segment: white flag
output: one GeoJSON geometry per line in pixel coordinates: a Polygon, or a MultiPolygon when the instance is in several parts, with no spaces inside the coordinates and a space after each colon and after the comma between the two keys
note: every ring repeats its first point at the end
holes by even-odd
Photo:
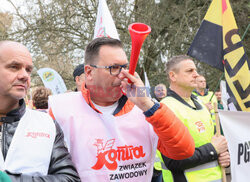
{"type": "Polygon", "coordinates": [[[145,88],[146,86],[147,95],[148,93],[151,98],[150,91],[150,87],[151,89],[150,84],[146,73],[144,70],[145,84],[145,88]]]}
{"type": "Polygon", "coordinates": [[[52,93],[54,94],[58,94],[66,92],[67,90],[66,86],[63,80],[59,74],[54,70],[50,68],[42,68],[37,71],[44,84],[45,87],[51,89],[52,93]]]}
{"type": "Polygon", "coordinates": [[[234,105],[230,99],[230,97],[227,91],[226,84],[226,82],[222,80],[220,84],[221,92],[221,98],[224,109],[224,110],[237,111],[237,110],[234,105]]]}
{"type": "Polygon", "coordinates": [[[219,114],[220,120],[222,126],[223,132],[228,142],[229,151],[231,160],[231,172],[232,182],[249,182],[250,176],[250,171],[249,173],[250,165],[250,112],[236,111],[223,111],[219,110],[219,114]]]}
{"type": "Polygon", "coordinates": [[[111,37],[117,39],[119,39],[119,36],[117,32],[116,27],[113,20],[105,0],[99,0],[99,2],[97,16],[95,28],[94,35],[94,39],[98,37],[111,37]]]}

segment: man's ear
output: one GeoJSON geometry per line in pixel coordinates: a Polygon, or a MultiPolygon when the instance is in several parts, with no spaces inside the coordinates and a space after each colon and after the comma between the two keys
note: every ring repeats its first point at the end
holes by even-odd
{"type": "Polygon", "coordinates": [[[94,71],[93,67],[92,67],[89,65],[85,65],[84,69],[85,77],[86,80],[92,80],[93,76],[93,71],[94,71]]]}
{"type": "Polygon", "coordinates": [[[78,83],[79,81],[79,76],[76,76],[75,78],[75,82],[78,83]]]}
{"type": "Polygon", "coordinates": [[[169,79],[173,82],[177,81],[176,80],[176,75],[174,71],[170,71],[169,74],[169,79]]]}

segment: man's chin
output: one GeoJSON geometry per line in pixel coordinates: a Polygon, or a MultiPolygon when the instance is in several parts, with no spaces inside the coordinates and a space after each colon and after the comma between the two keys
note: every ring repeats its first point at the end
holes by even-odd
{"type": "Polygon", "coordinates": [[[118,99],[117,100],[121,97],[122,97],[123,94],[121,90],[119,92],[115,92],[111,97],[114,99],[118,99]]]}
{"type": "Polygon", "coordinates": [[[109,96],[101,99],[104,100],[108,103],[114,103],[118,101],[122,96],[122,94],[118,95],[117,93],[117,95],[109,96]]]}
{"type": "Polygon", "coordinates": [[[112,91],[114,92],[110,92],[109,96],[110,100],[116,101],[120,99],[121,98],[123,94],[120,88],[118,89],[112,91]]]}
{"type": "Polygon", "coordinates": [[[25,98],[26,95],[19,95],[15,98],[18,100],[25,98]]]}
{"type": "Polygon", "coordinates": [[[19,100],[25,97],[26,96],[26,92],[24,91],[19,91],[17,92],[12,94],[13,98],[17,99],[18,100],[19,100]]]}

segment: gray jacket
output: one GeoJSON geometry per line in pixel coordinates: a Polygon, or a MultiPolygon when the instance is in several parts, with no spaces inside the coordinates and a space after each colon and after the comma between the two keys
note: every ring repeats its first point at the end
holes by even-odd
{"type": "MultiPolygon", "coordinates": [[[[12,182],[76,182],[80,181],[78,174],[74,165],[71,160],[71,157],[67,149],[64,144],[64,136],[62,131],[58,124],[55,121],[56,131],[56,136],[53,147],[51,157],[50,163],[48,171],[48,175],[44,176],[31,176],[23,174],[13,174],[9,171],[5,171],[10,177],[12,182]]],[[[3,122],[2,127],[2,151],[4,160],[6,156],[11,142],[16,129],[22,116],[24,115],[26,108],[24,100],[23,99],[19,101],[20,107],[7,113],[7,116],[1,118],[0,122],[3,122]]]]}

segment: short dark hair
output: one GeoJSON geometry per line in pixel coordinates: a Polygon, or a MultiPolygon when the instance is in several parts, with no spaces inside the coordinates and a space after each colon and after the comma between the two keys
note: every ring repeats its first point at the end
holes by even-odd
{"type": "Polygon", "coordinates": [[[176,65],[177,65],[181,62],[185,60],[192,60],[192,58],[186,55],[178,55],[176,56],[175,56],[169,59],[166,64],[166,70],[167,78],[170,82],[169,76],[169,72],[172,71],[178,72],[179,70],[176,65]]]}
{"type": "Polygon", "coordinates": [[[73,73],[74,81],[77,81],[75,80],[76,76],[79,76],[84,73],[84,64],[80,64],[74,69],[73,73]]]}
{"type": "Polygon", "coordinates": [[[96,58],[99,56],[99,51],[101,47],[102,46],[107,45],[113,47],[118,47],[123,48],[123,46],[120,40],[107,37],[102,37],[92,40],[87,46],[85,52],[85,64],[92,64],[98,61],[97,60],[96,58]]]}

